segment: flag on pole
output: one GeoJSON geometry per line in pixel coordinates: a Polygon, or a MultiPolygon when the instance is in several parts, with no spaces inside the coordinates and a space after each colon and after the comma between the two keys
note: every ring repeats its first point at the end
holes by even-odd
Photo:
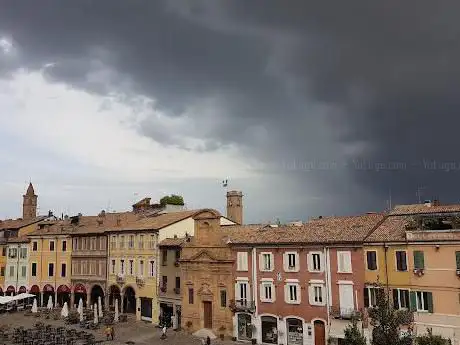
{"type": "Polygon", "coordinates": [[[223,187],[227,187],[228,185],[228,179],[224,180],[222,182],[223,187]]]}

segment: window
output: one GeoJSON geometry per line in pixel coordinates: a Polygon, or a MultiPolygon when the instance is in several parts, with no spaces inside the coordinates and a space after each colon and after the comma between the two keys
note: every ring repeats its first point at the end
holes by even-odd
{"type": "Polygon", "coordinates": [[[295,252],[286,252],[284,255],[284,267],[285,271],[298,271],[299,267],[298,266],[298,254],[295,252]]]}
{"type": "Polygon", "coordinates": [[[49,244],[49,251],[54,251],[55,249],[55,245],[54,241],[50,241],[49,244]]]}
{"type": "Polygon", "coordinates": [[[2,256],[6,256],[6,249],[8,248],[4,247],[2,249],[2,256]]]}
{"type": "Polygon", "coordinates": [[[189,288],[188,291],[188,296],[189,304],[194,304],[194,290],[193,288],[189,288]]]}
{"type": "Polygon", "coordinates": [[[227,305],[227,297],[226,290],[221,290],[220,293],[220,304],[222,308],[225,308],[227,305]]]}
{"type": "Polygon", "coordinates": [[[237,271],[248,271],[248,253],[246,252],[238,252],[237,255],[237,271]]]}
{"type": "Polygon", "coordinates": [[[351,251],[338,251],[337,253],[338,269],[338,273],[352,273],[351,255],[351,251]]]}
{"type": "Polygon", "coordinates": [[[324,288],[323,284],[311,284],[309,288],[309,292],[310,296],[309,297],[309,301],[311,305],[318,305],[320,306],[325,305],[325,297],[324,288]]]}
{"type": "Polygon", "coordinates": [[[372,271],[377,270],[377,252],[375,251],[367,251],[366,253],[367,269],[372,271]]]}
{"type": "Polygon", "coordinates": [[[120,260],[120,274],[122,274],[122,276],[125,272],[125,265],[124,267],[125,261],[123,260],[124,259],[120,260]]]}
{"type": "Polygon", "coordinates": [[[261,285],[261,289],[260,294],[262,303],[263,302],[273,302],[275,294],[274,293],[274,286],[272,281],[262,281],[261,285]]]}
{"type": "Polygon", "coordinates": [[[175,262],[177,263],[180,259],[180,250],[176,250],[175,253],[175,262]]]}
{"type": "Polygon", "coordinates": [[[139,262],[139,276],[142,277],[144,276],[144,262],[145,261],[141,260],[139,262]]]}
{"type": "Polygon", "coordinates": [[[167,276],[162,276],[162,289],[163,291],[161,292],[166,292],[167,288],[167,283],[168,281],[167,276]]]}
{"type": "Polygon", "coordinates": [[[149,273],[150,277],[154,277],[156,275],[155,268],[155,263],[154,261],[150,261],[149,264],[149,273]]]}
{"type": "Polygon", "coordinates": [[[401,289],[393,289],[393,304],[395,309],[409,309],[410,307],[409,290],[401,289]]]}
{"type": "Polygon", "coordinates": [[[111,235],[110,248],[113,250],[117,249],[116,248],[116,236],[113,235],[112,237],[111,235]]]}
{"type": "Polygon", "coordinates": [[[144,247],[144,235],[140,235],[139,238],[139,249],[143,249],[144,247]]]}
{"type": "Polygon", "coordinates": [[[66,252],[67,246],[67,242],[68,241],[64,240],[62,242],[62,251],[65,252],[66,252]]]}
{"type": "Polygon", "coordinates": [[[21,266],[21,277],[26,277],[26,268],[28,267],[24,266],[21,266]]]}
{"type": "Polygon", "coordinates": [[[296,283],[289,283],[285,286],[286,290],[286,303],[292,304],[296,304],[300,303],[300,289],[298,284],[296,283]]]}
{"type": "Polygon", "coordinates": [[[38,243],[39,242],[36,241],[32,242],[32,249],[33,251],[37,251],[38,249],[38,243]]]}
{"type": "Polygon", "coordinates": [[[456,270],[460,270],[460,251],[456,251],[455,253],[456,257],[456,270]]]}
{"type": "Polygon", "coordinates": [[[78,240],[79,239],[75,238],[73,240],[73,249],[74,251],[78,250],[78,240]]]}
{"type": "Polygon", "coordinates": [[[10,269],[9,272],[10,270],[9,274],[10,272],[10,277],[14,277],[15,267],[14,266],[10,266],[10,269]]]}
{"type": "Polygon", "coordinates": [[[235,292],[236,296],[236,298],[241,305],[247,305],[249,293],[249,285],[247,281],[239,281],[237,284],[237,288],[235,292]]]}
{"type": "Polygon", "coordinates": [[[422,251],[415,251],[413,252],[414,260],[414,269],[423,269],[425,268],[424,263],[424,252],[422,251]]]}
{"type": "Polygon", "coordinates": [[[121,236],[120,237],[119,249],[124,249],[124,236],[123,235],[121,236]]]}
{"type": "Polygon", "coordinates": [[[134,235],[130,235],[129,238],[129,249],[133,249],[134,247],[134,235]]]}
{"type": "Polygon", "coordinates": [[[381,290],[381,288],[371,287],[365,287],[364,290],[364,303],[365,307],[369,308],[370,307],[374,307],[377,305],[377,301],[380,296],[379,290],[381,290]]]}
{"type": "Polygon", "coordinates": [[[308,267],[310,272],[320,272],[323,270],[322,267],[322,253],[320,252],[310,252],[308,256],[308,267]]]}
{"type": "Polygon", "coordinates": [[[263,271],[272,271],[273,269],[273,257],[272,259],[273,254],[271,253],[261,253],[260,258],[261,263],[260,266],[260,270],[263,271]]]}
{"type": "Polygon", "coordinates": [[[167,249],[163,249],[162,252],[162,264],[163,266],[167,265],[167,259],[168,255],[167,255],[168,253],[167,249]]]}
{"type": "Polygon", "coordinates": [[[21,248],[19,249],[20,253],[20,258],[23,259],[27,258],[27,248],[21,248]]]}
{"type": "Polygon", "coordinates": [[[155,235],[151,235],[150,238],[149,245],[150,249],[156,249],[155,240],[155,235]]]}
{"type": "Polygon", "coordinates": [[[176,289],[180,289],[180,277],[176,277],[175,280],[175,287],[176,289]]]}
{"type": "Polygon", "coordinates": [[[5,275],[5,267],[3,266],[1,267],[0,268],[0,276],[4,277],[5,275]]]}
{"type": "Polygon", "coordinates": [[[416,302],[416,310],[420,312],[428,312],[432,313],[433,311],[433,302],[432,293],[430,292],[421,291],[417,291],[415,292],[416,302]]]}
{"type": "Polygon", "coordinates": [[[399,271],[407,271],[407,255],[405,251],[397,251],[395,252],[396,258],[396,270],[399,271]]]}
{"type": "Polygon", "coordinates": [[[111,270],[112,274],[115,274],[116,266],[116,260],[112,259],[111,262],[111,270]]]}
{"type": "Polygon", "coordinates": [[[61,277],[66,277],[66,265],[67,264],[63,263],[61,265],[61,277]]]}
{"type": "Polygon", "coordinates": [[[132,275],[134,274],[134,262],[133,260],[129,260],[129,274],[132,275]]]}
{"type": "Polygon", "coordinates": [[[10,248],[8,252],[9,254],[7,255],[11,258],[16,258],[17,256],[17,248],[10,248]]]}
{"type": "Polygon", "coordinates": [[[48,268],[48,275],[49,277],[53,277],[54,275],[54,263],[49,263],[48,268]]]}

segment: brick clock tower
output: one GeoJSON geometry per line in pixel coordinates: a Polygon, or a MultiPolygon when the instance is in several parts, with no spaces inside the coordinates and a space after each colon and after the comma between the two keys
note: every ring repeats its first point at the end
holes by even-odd
{"type": "Polygon", "coordinates": [[[234,222],[238,224],[243,224],[243,195],[241,191],[228,191],[227,194],[227,218],[234,222]]]}
{"type": "Polygon", "coordinates": [[[29,185],[25,195],[23,195],[23,217],[21,217],[25,220],[31,220],[37,217],[37,205],[38,197],[39,196],[35,195],[34,189],[32,183],[29,183],[29,185]]]}

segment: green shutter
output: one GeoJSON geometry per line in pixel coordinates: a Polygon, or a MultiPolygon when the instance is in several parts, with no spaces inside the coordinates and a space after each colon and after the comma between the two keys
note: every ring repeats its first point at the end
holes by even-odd
{"type": "Polygon", "coordinates": [[[429,313],[433,313],[433,299],[432,292],[428,292],[426,293],[427,295],[427,305],[429,313]]]}
{"type": "Polygon", "coordinates": [[[417,305],[416,292],[414,291],[410,291],[410,310],[412,311],[416,311],[417,309],[417,305]]]}
{"type": "Polygon", "coordinates": [[[460,251],[457,251],[455,252],[456,256],[456,269],[459,270],[460,270],[460,251]]]}
{"type": "Polygon", "coordinates": [[[399,302],[398,295],[398,291],[397,289],[393,289],[392,291],[393,295],[393,305],[395,309],[399,309],[399,302]]]}
{"type": "Polygon", "coordinates": [[[365,287],[364,290],[364,305],[365,307],[369,307],[369,292],[368,288],[365,287]]]}
{"type": "Polygon", "coordinates": [[[413,252],[414,256],[414,268],[419,269],[423,269],[424,267],[424,252],[422,251],[415,251],[413,252]]]}

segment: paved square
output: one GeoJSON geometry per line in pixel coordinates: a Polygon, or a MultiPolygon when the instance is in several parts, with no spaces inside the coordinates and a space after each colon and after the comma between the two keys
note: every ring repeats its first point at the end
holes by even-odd
{"type": "MultiPolygon", "coordinates": [[[[94,334],[97,340],[104,340],[104,343],[116,345],[127,344],[128,341],[132,341],[134,345],[154,345],[158,344],[165,345],[169,344],[174,345],[201,345],[201,340],[182,331],[177,332],[172,330],[167,331],[168,338],[164,340],[160,339],[161,333],[161,329],[156,327],[152,324],[140,321],[135,321],[131,316],[126,323],[119,323],[114,326],[115,330],[115,341],[107,341],[104,332],[105,327],[102,325],[98,330],[84,330],[94,334]]],[[[70,326],[66,325],[63,320],[55,320],[45,319],[45,317],[25,316],[23,312],[8,313],[0,314],[0,326],[8,325],[11,328],[22,326],[25,328],[33,328],[37,322],[42,322],[46,325],[48,324],[54,327],[58,327],[62,326],[68,328],[74,328],[80,331],[83,330],[78,325],[70,326]]],[[[211,342],[212,345],[236,344],[230,340],[223,341],[216,339],[211,342]]],[[[0,342],[2,344],[14,344],[11,342],[0,342]]]]}

